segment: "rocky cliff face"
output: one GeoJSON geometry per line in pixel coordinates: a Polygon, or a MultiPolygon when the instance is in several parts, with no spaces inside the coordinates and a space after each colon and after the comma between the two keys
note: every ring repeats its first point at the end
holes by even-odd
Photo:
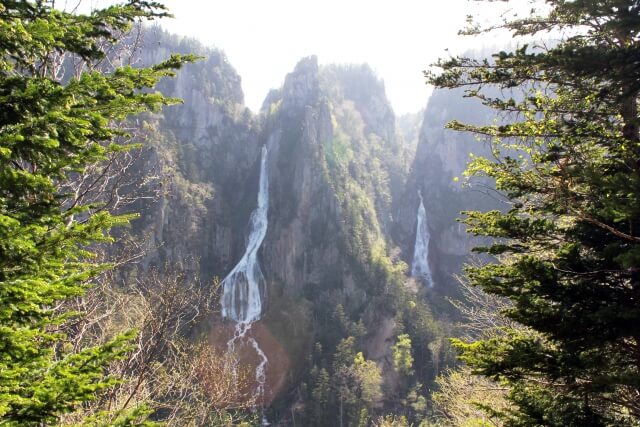
{"type": "MultiPolygon", "coordinates": [[[[280,92],[266,108],[264,138],[270,153],[271,174],[270,187],[272,198],[272,209],[270,213],[270,229],[265,244],[264,261],[272,281],[279,283],[290,293],[300,294],[305,284],[318,274],[316,264],[336,262],[337,255],[330,250],[324,251],[309,244],[310,232],[319,223],[335,214],[335,204],[331,193],[325,185],[321,161],[323,142],[331,137],[332,131],[328,105],[320,99],[317,62],[310,58],[299,63],[294,71],[287,76],[280,92]]],[[[336,231],[326,227],[325,233],[331,234],[336,231]]]]}
{"type": "Polygon", "coordinates": [[[346,231],[343,226],[349,208],[348,191],[359,192],[358,196],[370,204],[362,214],[368,230],[375,236],[369,244],[378,239],[384,240],[380,230],[380,223],[385,221],[390,214],[390,198],[388,182],[389,166],[382,155],[385,146],[395,144],[394,116],[384,95],[384,89],[368,67],[348,68],[328,67],[319,69],[316,58],[303,59],[288,76],[280,92],[272,94],[264,108],[265,120],[264,138],[269,149],[272,166],[271,188],[273,200],[270,223],[264,255],[274,280],[283,284],[287,290],[300,294],[306,286],[321,286],[325,283],[343,279],[351,274],[345,261],[344,244],[346,231]],[[359,91],[349,86],[350,80],[357,80],[358,73],[364,80],[359,91]],[[347,189],[347,180],[358,188],[347,189]]]}
{"type": "Polygon", "coordinates": [[[310,289],[326,287],[327,282],[340,289],[353,288],[355,264],[367,264],[366,254],[375,249],[388,255],[396,243],[401,249],[401,257],[408,265],[412,259],[419,191],[423,195],[432,237],[432,262],[438,286],[447,286],[472,244],[461,225],[454,220],[461,210],[485,204],[486,195],[462,187],[461,177],[470,153],[483,151],[482,145],[469,136],[444,129],[445,124],[454,118],[471,123],[486,121],[486,112],[457,93],[435,91],[421,117],[414,115],[396,119],[384,92],[384,85],[367,65],[319,67],[314,57],[302,60],[286,78],[284,85],[267,96],[259,116],[252,113],[243,104],[242,81],[221,51],[204,47],[196,41],[177,37],[152,27],[145,34],[145,47],[141,52],[140,62],[146,65],[156,63],[174,53],[195,53],[204,59],[186,67],[174,78],[163,81],[158,90],[183,99],[183,104],[166,108],[161,114],[148,117],[145,125],[155,141],[140,168],[146,171],[161,171],[162,199],[141,204],[143,218],[137,225],[138,231],[150,235],[147,265],[173,263],[186,266],[206,279],[224,276],[244,250],[247,219],[255,204],[260,146],[268,145],[272,199],[269,222],[269,232],[262,253],[268,276],[289,295],[303,296],[310,289]]]}
{"type": "Polygon", "coordinates": [[[463,98],[461,91],[436,90],[432,95],[425,109],[416,152],[407,181],[396,210],[393,237],[402,249],[403,259],[410,263],[415,242],[416,218],[420,192],[423,197],[431,234],[430,251],[430,264],[435,276],[436,289],[447,294],[455,293],[456,284],[453,275],[459,273],[463,262],[467,259],[470,249],[477,243],[466,233],[464,225],[456,221],[461,211],[484,208],[493,204],[485,189],[463,185],[464,179],[463,173],[471,154],[487,154],[487,147],[470,135],[446,129],[446,124],[454,119],[467,123],[487,123],[489,112],[476,102],[463,98]]]}
{"type": "Polygon", "coordinates": [[[172,79],[165,79],[157,88],[165,94],[183,99],[182,104],[165,108],[162,113],[147,118],[145,127],[152,129],[152,154],[145,157],[146,168],[160,171],[164,188],[160,199],[142,206],[142,218],[136,227],[151,236],[148,242],[149,252],[144,264],[162,266],[166,263],[187,269],[207,280],[213,276],[223,274],[244,249],[244,227],[255,198],[257,178],[256,166],[259,161],[259,126],[255,118],[243,104],[243,94],[240,86],[241,80],[221,51],[204,47],[196,41],[173,36],[157,28],[150,28],[145,33],[145,47],[141,52],[140,62],[146,65],[156,63],[166,58],[172,53],[194,53],[204,59],[186,66],[172,79]]]}
{"type": "MultiPolygon", "coordinates": [[[[258,338],[268,336],[271,344],[262,347],[286,355],[286,372],[267,371],[267,383],[292,388],[305,381],[310,398],[318,370],[331,368],[337,347],[349,337],[366,358],[375,361],[384,374],[388,392],[381,400],[396,402],[401,381],[393,369],[391,346],[400,333],[410,333],[415,351],[415,381],[426,385],[433,372],[430,345],[434,339],[433,323],[428,310],[405,285],[404,266],[394,255],[397,242],[409,260],[414,237],[417,190],[422,189],[430,216],[444,215],[441,199],[450,192],[453,170],[464,161],[459,152],[448,148],[448,142],[434,136],[437,125],[428,107],[423,125],[418,144],[416,118],[404,118],[399,131],[382,83],[368,66],[318,66],[316,57],[304,58],[287,77],[282,87],[269,93],[258,116],[244,107],[240,79],[221,52],[152,28],[147,34],[141,61],[147,65],[166,58],[170,52],[199,54],[205,59],[180,71],[176,79],[164,81],[160,88],[165,94],[183,98],[184,104],[166,108],[162,113],[147,117],[141,125],[151,137],[152,143],[138,166],[142,171],[157,170],[162,179],[155,184],[163,197],[138,204],[142,216],[133,229],[139,235],[149,235],[148,252],[142,267],[173,265],[202,277],[204,287],[214,277],[224,278],[244,252],[248,219],[256,204],[262,145],[268,148],[269,209],[267,234],[258,255],[267,282],[265,312],[256,327],[258,338]],[[417,155],[410,172],[409,165],[417,144],[417,155]]],[[[459,256],[465,243],[452,244],[459,230],[433,220],[437,247],[443,246],[439,256],[459,256]]]]}

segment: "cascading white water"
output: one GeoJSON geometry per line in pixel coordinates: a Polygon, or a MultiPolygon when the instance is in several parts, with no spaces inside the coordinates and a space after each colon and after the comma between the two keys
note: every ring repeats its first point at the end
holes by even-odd
{"type": "Polygon", "coordinates": [[[428,287],[433,287],[434,284],[431,271],[428,263],[430,234],[427,222],[426,212],[423,201],[422,195],[419,192],[420,202],[417,214],[416,238],[415,243],[413,260],[411,272],[411,276],[415,277],[425,282],[428,287]]]}
{"type": "Polygon", "coordinates": [[[236,322],[235,334],[227,343],[229,354],[234,355],[236,350],[236,344],[244,340],[254,349],[259,360],[256,370],[256,383],[255,398],[263,397],[266,377],[266,367],[268,360],[255,338],[247,335],[253,323],[261,318],[265,288],[265,280],[257,259],[259,249],[266,235],[268,222],[268,214],[269,196],[268,189],[267,148],[263,145],[261,157],[258,199],[258,207],[251,213],[249,225],[249,234],[245,253],[237,264],[221,283],[223,290],[221,301],[223,316],[236,322]]]}
{"type": "Polygon", "coordinates": [[[268,222],[267,220],[269,199],[268,187],[267,152],[266,145],[262,150],[258,198],[258,206],[252,213],[250,217],[250,230],[245,253],[238,263],[222,282],[223,292],[221,304],[223,317],[229,318],[239,323],[252,323],[260,318],[262,311],[262,301],[264,293],[264,277],[257,259],[258,251],[266,235],[268,222]]]}

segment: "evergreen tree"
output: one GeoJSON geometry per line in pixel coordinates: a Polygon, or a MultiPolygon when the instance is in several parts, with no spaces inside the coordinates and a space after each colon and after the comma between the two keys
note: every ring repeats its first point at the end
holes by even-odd
{"type": "MultiPolygon", "coordinates": [[[[109,241],[108,231],[112,226],[126,223],[131,216],[113,216],[99,205],[85,203],[83,195],[66,194],[61,190],[69,180],[116,151],[128,149],[125,134],[113,125],[133,114],[156,109],[174,101],[148,89],[192,58],[176,56],[149,69],[135,69],[129,66],[120,67],[107,74],[96,71],[105,57],[105,49],[115,46],[119,35],[127,31],[138,19],[150,19],[166,15],[164,8],[156,2],[136,0],[83,15],[70,14],[53,8],[53,2],[4,1],[0,1],[0,425],[41,425],[53,423],[63,414],[72,411],[84,402],[93,399],[118,379],[104,377],[104,367],[127,352],[132,334],[127,333],[99,346],[73,351],[66,347],[63,331],[75,315],[60,308],[66,299],[81,295],[94,277],[109,266],[92,261],[92,244],[109,241]],[[62,64],[82,64],[81,71],[63,83],[59,77],[65,70],[62,64]]],[[[132,418],[124,415],[110,417],[118,425],[129,425],[132,418]]],[[[99,420],[87,420],[92,425],[98,425],[99,420]]]]}
{"type": "Polygon", "coordinates": [[[400,373],[406,375],[412,375],[413,357],[411,353],[412,346],[411,339],[408,334],[402,334],[397,337],[397,342],[392,346],[393,356],[393,365],[395,370],[400,373]]]}
{"type": "Polygon", "coordinates": [[[509,20],[499,27],[530,39],[542,34],[563,35],[557,44],[524,45],[510,52],[500,52],[491,59],[479,60],[458,57],[440,61],[441,73],[427,72],[428,81],[441,88],[467,87],[467,94],[500,112],[501,123],[478,127],[453,121],[449,128],[476,133],[490,142],[494,158],[473,158],[467,171],[468,175],[490,177],[509,203],[505,211],[467,212],[465,221],[472,233],[493,238],[493,244],[475,249],[495,256],[495,262],[466,271],[471,284],[512,301],[505,315],[527,327],[486,340],[456,343],[462,357],[476,372],[510,384],[509,398],[516,408],[502,413],[508,426],[537,426],[637,425],[640,421],[640,158],[638,103],[640,80],[640,2],[627,0],[589,1],[548,1],[541,10],[526,18],[509,20]]]}

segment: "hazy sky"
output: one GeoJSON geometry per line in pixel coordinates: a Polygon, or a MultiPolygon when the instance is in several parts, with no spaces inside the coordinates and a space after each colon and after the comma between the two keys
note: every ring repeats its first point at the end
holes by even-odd
{"type": "MultiPolygon", "coordinates": [[[[302,57],[317,54],[320,64],[337,63],[368,63],[385,82],[387,94],[397,114],[417,111],[425,106],[430,90],[425,84],[422,71],[438,58],[447,55],[446,49],[456,53],[478,45],[479,41],[469,37],[457,36],[458,30],[464,27],[467,15],[476,16],[480,21],[497,20],[502,12],[526,4],[529,0],[477,4],[466,0],[181,0],[159,0],[171,10],[176,18],[161,21],[161,25],[173,32],[197,38],[207,45],[212,45],[225,51],[232,65],[241,76],[246,103],[253,110],[258,110],[269,89],[280,87],[286,75],[302,57]]],[[[92,6],[100,6],[101,0],[89,0],[92,6]]]]}

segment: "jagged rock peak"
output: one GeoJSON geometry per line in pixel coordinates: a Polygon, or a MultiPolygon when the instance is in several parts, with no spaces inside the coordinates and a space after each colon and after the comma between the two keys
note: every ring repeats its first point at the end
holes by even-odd
{"type": "Polygon", "coordinates": [[[150,26],[145,28],[144,35],[144,47],[141,58],[143,66],[150,66],[169,58],[172,53],[187,54],[194,54],[203,58],[193,64],[187,64],[177,75],[177,79],[164,79],[159,87],[162,92],[167,91],[183,99],[186,105],[196,96],[215,102],[220,102],[244,105],[244,96],[241,85],[241,78],[237,72],[228,60],[226,54],[218,48],[206,46],[196,39],[169,33],[158,26],[150,26]],[[197,88],[197,95],[193,94],[193,88],[197,88]]]}
{"type": "Polygon", "coordinates": [[[282,98],[282,88],[278,89],[271,89],[266,96],[260,109],[260,114],[269,114],[271,106],[277,104],[282,98]]]}
{"type": "Polygon", "coordinates": [[[316,55],[304,58],[298,62],[293,72],[287,74],[282,90],[283,106],[284,111],[295,111],[307,105],[315,105],[319,98],[319,71],[317,58],[316,55]]]}
{"type": "Polygon", "coordinates": [[[321,68],[321,84],[323,92],[329,95],[333,102],[340,103],[344,101],[351,101],[358,110],[368,129],[368,133],[373,132],[388,141],[393,141],[395,133],[395,115],[386,95],[384,82],[376,74],[367,63],[361,64],[328,65],[321,68]]]}
{"type": "Polygon", "coordinates": [[[385,98],[386,102],[385,86],[383,80],[378,77],[368,64],[364,63],[362,64],[331,64],[322,67],[321,71],[323,78],[323,84],[326,91],[332,91],[334,96],[339,96],[356,102],[360,102],[364,103],[368,102],[373,98],[385,98]]]}

